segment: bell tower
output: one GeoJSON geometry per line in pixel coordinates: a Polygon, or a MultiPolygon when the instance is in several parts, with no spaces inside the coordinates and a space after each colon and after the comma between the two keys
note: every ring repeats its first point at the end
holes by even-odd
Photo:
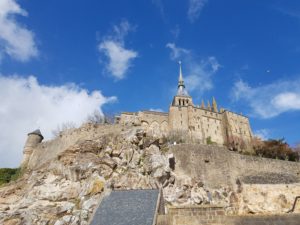
{"type": "Polygon", "coordinates": [[[169,109],[169,130],[174,131],[176,131],[185,132],[189,130],[189,112],[192,110],[193,106],[192,98],[191,97],[186,90],[182,73],[181,63],[179,60],[179,75],[177,92],[173,99],[172,103],[169,109]]]}
{"type": "Polygon", "coordinates": [[[184,106],[193,105],[192,100],[192,99],[189,95],[186,89],[185,90],[185,86],[182,73],[181,61],[179,61],[179,72],[178,87],[176,96],[174,96],[172,104],[172,106],[177,106],[181,107],[184,106]]]}

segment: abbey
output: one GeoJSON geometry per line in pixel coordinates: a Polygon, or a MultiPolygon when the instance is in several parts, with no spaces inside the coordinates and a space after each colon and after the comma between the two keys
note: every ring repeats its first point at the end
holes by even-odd
{"type": "Polygon", "coordinates": [[[247,145],[251,142],[252,137],[252,133],[248,118],[242,115],[223,109],[219,110],[215,99],[213,97],[212,106],[209,101],[206,107],[203,100],[201,106],[195,105],[192,98],[186,90],[182,73],[181,64],[180,65],[178,88],[177,93],[174,97],[169,109],[169,113],[149,111],[142,111],[133,113],[127,112],[121,113],[118,122],[124,125],[133,124],[139,124],[154,135],[166,135],[178,132],[185,134],[192,140],[194,140],[203,144],[215,143],[221,145],[237,142],[241,143],[242,142],[247,145]]]}

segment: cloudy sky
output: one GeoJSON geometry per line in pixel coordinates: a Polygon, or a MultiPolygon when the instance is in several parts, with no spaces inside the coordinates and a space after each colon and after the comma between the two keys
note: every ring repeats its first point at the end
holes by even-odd
{"type": "Polygon", "coordinates": [[[177,61],[181,60],[187,88],[195,103],[200,105],[202,98],[206,101],[214,96],[220,106],[249,116],[254,133],[265,138],[285,138],[292,145],[300,142],[300,2],[289,0],[248,0],[244,1],[232,0],[223,1],[209,0],[106,0],[75,1],[0,0],[0,167],[17,167],[22,157],[22,148],[28,132],[39,127],[47,139],[51,138],[52,131],[62,124],[68,122],[79,125],[96,110],[109,114],[147,109],[167,111],[176,89],[178,74],[177,61]]]}

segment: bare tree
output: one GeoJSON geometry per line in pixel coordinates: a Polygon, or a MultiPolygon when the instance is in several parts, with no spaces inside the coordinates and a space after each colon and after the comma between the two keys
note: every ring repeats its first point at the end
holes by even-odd
{"type": "Polygon", "coordinates": [[[93,113],[88,116],[87,121],[87,122],[95,124],[103,124],[105,121],[104,115],[102,113],[101,114],[99,110],[95,110],[93,113]]]}
{"type": "Polygon", "coordinates": [[[294,151],[298,153],[299,157],[300,155],[300,144],[299,142],[296,146],[296,147],[293,148],[294,151]]]}
{"type": "Polygon", "coordinates": [[[115,115],[113,114],[104,113],[104,114],[97,110],[95,110],[92,114],[88,116],[87,121],[87,122],[95,124],[113,124],[115,120],[115,115]]]}
{"type": "Polygon", "coordinates": [[[52,134],[54,137],[58,137],[61,133],[71,129],[74,129],[76,126],[74,122],[66,122],[60,125],[58,125],[56,129],[52,130],[52,134]]]}

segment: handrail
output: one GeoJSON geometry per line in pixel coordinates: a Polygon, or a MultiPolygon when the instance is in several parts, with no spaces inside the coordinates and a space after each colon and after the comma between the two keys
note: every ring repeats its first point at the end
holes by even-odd
{"type": "Polygon", "coordinates": [[[295,199],[292,209],[291,209],[286,213],[290,213],[294,211],[296,206],[297,200],[300,199],[300,196],[296,196],[295,199]]]}

